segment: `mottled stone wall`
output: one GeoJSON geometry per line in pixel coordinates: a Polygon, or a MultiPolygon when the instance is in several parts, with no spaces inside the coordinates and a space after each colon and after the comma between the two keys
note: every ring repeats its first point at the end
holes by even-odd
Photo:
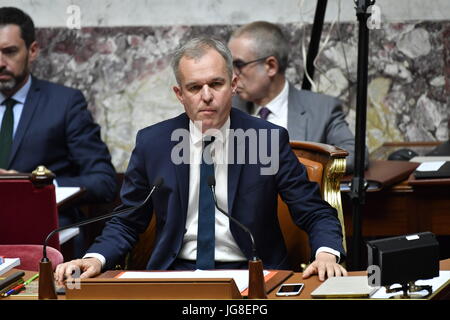
{"type": "MultiPolygon", "coordinates": [[[[78,31],[61,28],[44,28],[38,30],[38,39],[41,44],[41,55],[33,70],[36,76],[81,89],[86,96],[95,119],[102,127],[102,136],[109,146],[117,171],[125,171],[134,144],[135,134],[139,129],[176,115],[183,111],[171,88],[174,82],[169,62],[171,51],[180,43],[196,35],[209,34],[225,40],[236,26],[211,25],[207,26],[141,27],[87,28],[78,31]]],[[[447,121],[450,117],[450,21],[440,22],[416,22],[385,24],[380,30],[370,31],[370,46],[367,127],[368,146],[371,151],[386,141],[424,141],[448,139],[447,121]]],[[[317,69],[314,77],[317,91],[337,96],[343,100],[348,121],[354,131],[356,91],[357,47],[357,25],[352,22],[336,25],[325,24],[322,41],[330,34],[329,40],[323,47],[317,60],[317,69]]],[[[307,47],[311,25],[293,24],[283,24],[283,28],[290,39],[292,47],[291,63],[287,71],[288,79],[300,87],[303,76],[302,42],[307,47]]]]}

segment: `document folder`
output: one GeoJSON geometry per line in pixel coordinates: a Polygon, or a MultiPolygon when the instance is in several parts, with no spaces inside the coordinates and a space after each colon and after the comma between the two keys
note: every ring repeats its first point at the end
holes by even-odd
{"type": "Polygon", "coordinates": [[[346,277],[333,277],[329,278],[311,293],[312,298],[368,298],[380,288],[378,287],[372,287],[368,284],[368,280],[367,276],[350,276],[346,277]]]}
{"type": "MultiPolygon", "coordinates": [[[[376,160],[374,160],[369,162],[369,168],[364,173],[364,178],[368,184],[367,192],[379,191],[394,184],[401,182],[407,179],[412,172],[419,166],[419,163],[404,161],[376,160]]],[[[351,183],[353,176],[351,175],[346,175],[341,180],[341,191],[347,191],[351,189],[350,183],[351,183]]]]}

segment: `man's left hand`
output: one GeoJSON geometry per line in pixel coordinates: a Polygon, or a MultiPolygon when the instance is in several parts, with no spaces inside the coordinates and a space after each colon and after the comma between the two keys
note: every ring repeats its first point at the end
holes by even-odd
{"type": "Polygon", "coordinates": [[[347,276],[347,272],[345,268],[340,265],[336,262],[336,256],[330,253],[325,252],[321,252],[317,254],[317,255],[315,260],[307,267],[303,273],[303,278],[305,279],[310,277],[311,275],[318,274],[320,281],[325,281],[326,277],[343,276],[347,276]]]}
{"type": "Polygon", "coordinates": [[[15,170],[10,169],[12,170],[8,170],[0,168],[0,174],[15,174],[19,172],[15,170]]]}

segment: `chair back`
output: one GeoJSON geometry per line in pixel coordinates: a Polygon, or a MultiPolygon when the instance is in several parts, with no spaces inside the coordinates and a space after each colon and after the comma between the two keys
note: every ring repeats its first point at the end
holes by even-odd
{"type": "MultiPolygon", "coordinates": [[[[50,232],[58,227],[58,213],[55,192],[55,188],[52,182],[52,174],[45,178],[38,178],[36,171],[31,174],[3,175],[0,176],[0,244],[35,244],[42,245],[46,237],[50,232]]],[[[59,237],[56,235],[49,241],[48,245],[60,250],[59,237]]]]}
{"type": "MultiPolygon", "coordinates": [[[[2,244],[0,247],[0,255],[6,258],[20,258],[20,265],[16,268],[23,270],[35,271],[39,271],[39,263],[43,256],[43,245],[39,245],[17,244],[6,245],[2,244]]],[[[55,270],[56,266],[63,262],[63,256],[60,251],[52,247],[46,246],[47,256],[52,263],[53,270],[55,270]]]]}
{"type": "MultiPolygon", "coordinates": [[[[346,164],[345,159],[349,152],[330,145],[311,142],[291,141],[291,147],[301,163],[306,167],[309,179],[319,184],[321,192],[322,198],[337,210],[339,219],[341,223],[344,240],[343,245],[346,250],[345,235],[345,230],[340,188],[340,180],[344,174],[346,164]]],[[[294,224],[287,206],[279,196],[278,203],[278,218],[287,249],[290,263],[294,271],[302,271],[306,264],[313,259],[310,248],[307,234],[294,224]]]]}

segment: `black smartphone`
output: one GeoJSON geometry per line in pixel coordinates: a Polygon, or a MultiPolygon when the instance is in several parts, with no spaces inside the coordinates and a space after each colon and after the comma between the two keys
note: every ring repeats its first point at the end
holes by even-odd
{"type": "Polygon", "coordinates": [[[292,283],[290,284],[282,284],[279,288],[276,294],[278,296],[290,296],[299,295],[302,290],[304,286],[304,284],[302,283],[292,283]]]}

